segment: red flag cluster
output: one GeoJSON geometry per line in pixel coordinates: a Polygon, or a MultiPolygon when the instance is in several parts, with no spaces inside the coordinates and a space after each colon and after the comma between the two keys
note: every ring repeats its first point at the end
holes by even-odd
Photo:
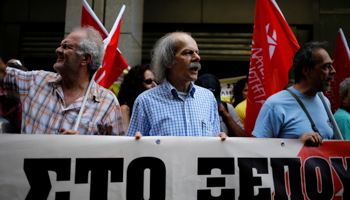
{"type": "Polygon", "coordinates": [[[102,66],[96,73],[95,81],[100,85],[106,88],[108,88],[117,80],[120,75],[128,66],[121,53],[118,48],[119,37],[120,31],[120,27],[123,13],[125,9],[125,5],[124,4],[114,24],[110,33],[108,33],[91,8],[85,0],[83,0],[82,4],[82,8],[81,27],[87,26],[91,26],[100,32],[106,46],[104,60],[103,58],[102,66]]]}
{"type": "Polygon", "coordinates": [[[283,89],[288,84],[288,72],[292,64],[294,55],[299,48],[298,43],[277,4],[274,0],[257,0],[256,5],[253,38],[248,83],[247,110],[246,109],[245,129],[248,133],[252,132],[254,128],[256,119],[262,106],[267,98],[273,94],[283,89]]]}
{"type": "Polygon", "coordinates": [[[350,54],[348,45],[342,29],[340,29],[338,33],[334,52],[333,57],[333,66],[336,71],[336,73],[333,78],[331,82],[330,90],[326,92],[325,91],[325,95],[330,101],[331,105],[331,109],[333,113],[340,107],[341,103],[339,92],[339,86],[342,81],[346,78],[350,77],[350,69],[349,71],[350,63],[350,54]]]}

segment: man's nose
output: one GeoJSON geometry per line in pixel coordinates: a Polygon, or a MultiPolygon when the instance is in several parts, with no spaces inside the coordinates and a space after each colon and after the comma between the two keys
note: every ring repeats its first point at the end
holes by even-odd
{"type": "Polygon", "coordinates": [[[199,54],[195,52],[192,60],[194,62],[199,62],[201,58],[200,58],[199,54]]]}
{"type": "Polygon", "coordinates": [[[62,53],[62,47],[60,46],[56,48],[55,52],[58,54],[62,53]]]}
{"type": "Polygon", "coordinates": [[[336,72],[336,71],[333,66],[334,65],[331,65],[330,74],[335,74],[336,72]]]}

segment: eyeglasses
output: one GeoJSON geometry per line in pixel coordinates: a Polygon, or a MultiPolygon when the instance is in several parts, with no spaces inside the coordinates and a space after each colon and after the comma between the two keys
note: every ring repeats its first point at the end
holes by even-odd
{"type": "Polygon", "coordinates": [[[148,85],[151,85],[154,80],[152,79],[147,79],[143,81],[145,82],[144,83],[148,85]]]}

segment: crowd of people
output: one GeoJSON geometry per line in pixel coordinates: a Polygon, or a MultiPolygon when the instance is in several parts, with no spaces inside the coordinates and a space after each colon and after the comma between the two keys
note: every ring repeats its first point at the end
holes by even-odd
{"type": "MultiPolygon", "coordinates": [[[[247,105],[248,78],[242,79],[236,83],[233,91],[234,97],[232,104],[220,100],[221,87],[218,78],[208,73],[198,77],[198,73],[201,68],[199,50],[196,42],[190,33],[182,32],[168,33],[157,41],[153,49],[151,63],[132,67],[121,86],[118,98],[110,91],[100,86],[93,81],[82,117],[77,130],[73,128],[92,77],[101,64],[104,52],[102,39],[98,32],[91,27],[74,29],[62,42],[56,50],[57,60],[53,67],[58,73],[43,71],[27,71],[19,60],[11,60],[5,64],[0,64],[0,79],[1,117],[11,122],[16,133],[33,134],[125,135],[140,138],[144,136],[179,136],[218,137],[224,140],[228,137],[251,137],[244,129],[245,112],[247,105]],[[22,68],[14,66],[19,64],[22,68]]],[[[330,56],[325,49],[325,44],[320,42],[310,42],[302,46],[295,55],[293,61],[295,84],[284,90],[273,95],[267,99],[258,116],[252,136],[268,138],[288,138],[301,139],[309,146],[320,146],[323,141],[334,138],[333,127],[322,102],[317,93],[329,90],[330,83],[335,73],[330,56]]],[[[334,116],[345,139],[350,139],[350,77],[340,85],[342,105],[334,116]]]]}

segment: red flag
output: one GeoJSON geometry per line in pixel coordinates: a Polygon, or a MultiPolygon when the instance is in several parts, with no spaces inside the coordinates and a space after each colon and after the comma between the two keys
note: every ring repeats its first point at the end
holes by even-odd
{"type": "Polygon", "coordinates": [[[293,62],[294,55],[299,48],[298,43],[277,4],[274,0],[256,0],[256,6],[251,56],[248,83],[247,106],[245,124],[245,129],[249,134],[253,131],[256,119],[262,106],[267,98],[273,94],[283,89],[288,84],[288,72],[293,62]]]}
{"type": "Polygon", "coordinates": [[[120,32],[120,27],[123,13],[125,9],[125,5],[124,4],[113,26],[111,31],[108,36],[104,41],[107,46],[106,50],[105,51],[105,55],[102,63],[102,67],[98,70],[96,74],[95,81],[100,85],[106,88],[109,88],[118,78],[123,71],[125,69],[129,66],[128,65],[122,56],[121,53],[117,47],[118,47],[119,36],[120,32]]]}
{"type": "Polygon", "coordinates": [[[118,45],[120,30],[121,21],[123,13],[125,9],[125,4],[122,8],[109,35],[106,30],[95,14],[91,8],[85,0],[83,0],[82,5],[82,12],[81,27],[88,25],[93,27],[100,32],[106,46],[104,60],[103,58],[102,66],[96,73],[95,80],[98,84],[106,88],[108,88],[117,80],[120,75],[128,66],[119,49],[117,49],[118,45]]]}
{"type": "Polygon", "coordinates": [[[81,27],[87,26],[91,26],[95,28],[100,33],[102,38],[104,39],[107,38],[108,34],[107,30],[105,28],[98,18],[89,5],[86,1],[87,0],[83,0],[82,3],[82,8],[81,23],[81,27]]]}
{"type": "Polygon", "coordinates": [[[339,92],[339,86],[340,84],[345,78],[350,77],[350,69],[349,71],[350,63],[350,53],[348,45],[341,27],[338,33],[333,58],[333,63],[332,65],[336,71],[336,73],[333,78],[331,82],[330,90],[326,92],[325,91],[325,95],[330,101],[331,105],[331,109],[333,113],[340,107],[341,103],[339,92]]]}

